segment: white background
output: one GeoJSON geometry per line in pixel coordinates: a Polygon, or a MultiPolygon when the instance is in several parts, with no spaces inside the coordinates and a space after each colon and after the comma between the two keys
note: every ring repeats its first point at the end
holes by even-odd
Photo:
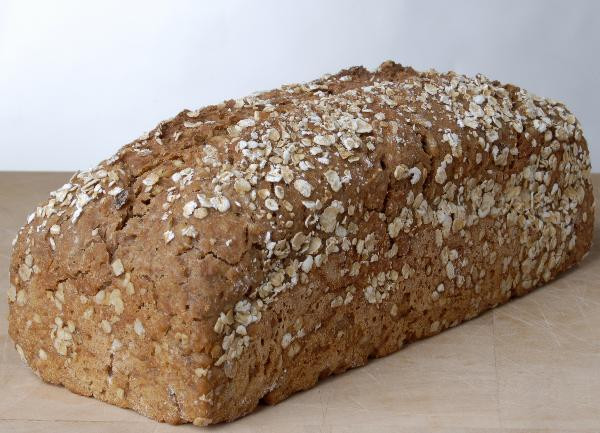
{"type": "Polygon", "coordinates": [[[181,111],[293,82],[305,81],[355,64],[373,68],[388,58],[419,69],[455,70],[467,74],[481,72],[495,79],[515,83],[539,95],[553,97],[566,103],[583,124],[596,171],[600,168],[600,60],[600,1],[558,1],[336,1],[56,1],[0,0],[0,170],[71,170],[90,167],[159,122],[181,111]]]}

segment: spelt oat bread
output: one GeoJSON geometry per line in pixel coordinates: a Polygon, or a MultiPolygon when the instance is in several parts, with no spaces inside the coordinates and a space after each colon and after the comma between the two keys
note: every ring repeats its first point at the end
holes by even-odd
{"type": "Polygon", "coordinates": [[[419,72],[388,61],[373,73],[357,66],[303,85],[293,85],[193,111],[184,111],[128,145],[90,171],[77,173],[31,214],[15,240],[11,264],[9,331],[21,356],[42,379],[169,423],[208,424],[232,420],[252,411],[260,401],[275,403],[295,392],[312,387],[320,378],[365,364],[369,358],[391,354],[408,342],[438,333],[539,286],[579,262],[590,248],[594,210],[587,146],[578,121],[562,104],[480,76],[470,78],[453,73],[419,72]]]}

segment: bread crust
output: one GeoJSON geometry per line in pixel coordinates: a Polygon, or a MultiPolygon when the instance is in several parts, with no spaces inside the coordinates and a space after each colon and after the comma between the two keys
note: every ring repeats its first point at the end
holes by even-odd
{"type": "Polygon", "coordinates": [[[193,111],[186,110],[131,143],[90,171],[80,172],[34,211],[16,238],[10,266],[9,333],[24,361],[44,380],[169,423],[211,424],[235,419],[254,410],[260,402],[277,403],[293,393],[314,386],[320,378],[366,364],[369,358],[390,355],[411,341],[433,335],[536,288],[579,262],[591,248],[594,212],[588,149],[578,121],[562,104],[480,76],[470,78],[453,73],[421,72],[387,61],[373,72],[357,66],[303,85],[293,85],[193,111]]]}

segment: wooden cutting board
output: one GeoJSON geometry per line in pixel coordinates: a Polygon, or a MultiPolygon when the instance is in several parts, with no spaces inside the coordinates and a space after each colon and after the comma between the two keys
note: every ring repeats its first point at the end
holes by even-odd
{"type": "MultiPolygon", "coordinates": [[[[465,432],[600,432],[600,247],[597,243],[581,265],[543,288],[432,338],[412,344],[396,354],[371,362],[366,366],[326,380],[313,389],[296,395],[277,406],[260,408],[257,412],[233,423],[207,429],[211,431],[253,432],[465,432]]],[[[201,429],[190,425],[177,427],[157,423],[133,412],[73,394],[60,387],[45,384],[22,363],[7,333],[7,305],[3,294],[0,303],[0,432],[187,432],[201,429]]],[[[12,239],[30,211],[70,177],[67,173],[16,173],[0,173],[0,288],[5,289],[9,284],[7,272],[12,239]]],[[[596,196],[600,196],[600,173],[593,176],[596,196]]],[[[597,213],[595,235],[597,240],[599,226],[597,213]]]]}

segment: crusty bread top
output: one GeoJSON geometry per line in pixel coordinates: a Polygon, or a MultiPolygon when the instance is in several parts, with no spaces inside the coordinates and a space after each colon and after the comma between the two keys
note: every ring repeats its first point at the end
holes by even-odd
{"type": "MultiPolygon", "coordinates": [[[[433,225],[441,254],[453,256],[444,245],[444,239],[486,218],[501,216],[497,226],[535,224],[549,227],[540,238],[521,240],[530,250],[530,285],[544,277],[544,269],[532,269],[537,257],[558,246],[558,253],[547,260],[549,269],[560,253],[574,246],[575,215],[589,185],[589,156],[579,123],[562,104],[535,96],[519,88],[494,82],[480,75],[472,79],[455,73],[418,72],[387,61],[374,73],[357,66],[306,84],[289,86],[193,111],[185,111],[124,147],[114,156],[88,171],[79,172],[31,215],[18,237],[12,261],[10,299],[18,304],[26,303],[26,286],[42,272],[51,301],[60,305],[60,284],[68,278],[81,284],[80,292],[112,307],[117,321],[124,308],[124,295],[134,296],[133,272],[153,294],[161,310],[207,327],[199,349],[207,352],[217,367],[238,357],[250,340],[246,326],[261,319],[261,314],[282,290],[289,290],[313,272],[322,272],[321,263],[337,259],[342,266],[326,278],[333,288],[352,284],[359,272],[370,272],[372,264],[397,255],[402,249],[401,236],[422,225],[433,225]],[[363,232],[359,221],[378,217],[387,236],[363,232]],[[165,274],[180,285],[166,287],[160,282],[165,274]]],[[[385,299],[385,284],[358,287],[357,293],[373,304],[385,299]]],[[[464,278],[450,265],[441,277],[439,284],[453,284],[464,278]]],[[[373,277],[392,282],[398,278],[398,271],[390,269],[373,277]]],[[[69,355],[68,337],[54,343],[60,355],[69,355]]],[[[133,324],[137,334],[143,336],[143,323],[133,324]]],[[[111,324],[105,320],[99,325],[108,333],[111,324]]],[[[61,336],[73,332],[61,323],[61,336]]],[[[410,265],[400,272],[411,275],[410,265]]]]}

